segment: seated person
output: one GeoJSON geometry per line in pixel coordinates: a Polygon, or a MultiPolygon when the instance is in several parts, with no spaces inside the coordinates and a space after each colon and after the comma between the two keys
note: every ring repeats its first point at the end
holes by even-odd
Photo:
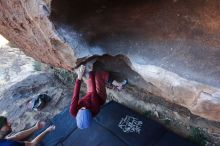
{"type": "Polygon", "coordinates": [[[37,124],[33,127],[29,129],[19,132],[17,134],[10,136],[7,135],[10,134],[12,132],[11,123],[9,123],[6,117],[2,116],[0,116],[0,146],[36,146],[43,138],[47,133],[53,131],[55,128],[55,126],[50,126],[34,139],[31,141],[24,141],[24,139],[26,139],[32,134],[36,131],[44,127],[45,123],[43,122],[37,122],[37,124]]]}
{"type": "MultiPolygon", "coordinates": [[[[87,81],[87,94],[79,100],[79,94],[81,82],[86,67],[83,65],[81,65],[77,73],[78,77],[76,81],[74,89],[71,103],[70,108],[70,112],[76,119],[77,127],[81,129],[88,128],[91,124],[93,116],[94,117],[99,113],[100,109],[101,106],[105,103],[107,96],[105,85],[106,82],[110,82],[110,78],[109,73],[105,71],[100,71],[95,73],[91,70],[93,70],[93,64],[88,65],[87,63],[87,68],[88,66],[87,72],[89,72],[89,78],[87,81]]],[[[125,85],[125,81],[121,83],[114,80],[115,81],[111,81],[111,83],[114,83],[117,87],[121,88],[121,86],[125,85]]]]}

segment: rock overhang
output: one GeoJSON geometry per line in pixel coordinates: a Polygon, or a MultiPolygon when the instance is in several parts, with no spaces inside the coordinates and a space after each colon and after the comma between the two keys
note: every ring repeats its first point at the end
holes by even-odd
{"type": "MultiPolygon", "coordinates": [[[[143,1],[121,0],[117,1],[79,0],[70,1],[66,0],[55,0],[17,1],[13,0],[7,3],[1,0],[1,18],[0,32],[10,40],[15,42],[27,54],[32,57],[43,62],[70,70],[83,61],[93,56],[102,56],[106,54],[113,56],[122,55],[124,57],[123,61],[146,82],[152,84],[152,86],[146,86],[146,90],[155,94],[163,97],[167,100],[188,108],[193,113],[211,120],[220,121],[220,117],[216,114],[220,111],[219,105],[220,105],[219,96],[214,96],[219,94],[220,50],[220,22],[219,11],[220,2],[216,0],[210,1],[203,0],[187,1],[178,0],[154,1],[143,1]],[[212,111],[211,115],[208,111],[212,111]]],[[[107,60],[103,60],[113,62],[118,59],[107,60]]]]}
{"type": "Polygon", "coordinates": [[[144,1],[122,0],[116,1],[80,0],[71,1],[66,0],[62,1],[54,0],[50,3],[52,8],[50,18],[54,24],[58,32],[64,39],[73,48],[78,58],[94,55],[101,55],[108,54],[113,56],[118,55],[123,55],[128,57],[130,61],[140,64],[145,64],[158,66],[172,72],[174,72],[183,77],[192,80],[219,87],[218,75],[220,71],[216,66],[219,66],[220,52],[220,30],[220,20],[218,6],[220,5],[218,1],[207,1],[203,0],[189,1],[175,1],[171,0],[163,1],[144,1]]]}

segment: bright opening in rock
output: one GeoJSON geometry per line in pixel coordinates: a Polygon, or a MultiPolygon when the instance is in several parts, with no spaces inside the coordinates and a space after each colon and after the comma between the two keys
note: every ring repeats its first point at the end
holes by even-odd
{"type": "Polygon", "coordinates": [[[1,47],[9,43],[10,42],[1,35],[0,36],[0,47],[1,47]]]}

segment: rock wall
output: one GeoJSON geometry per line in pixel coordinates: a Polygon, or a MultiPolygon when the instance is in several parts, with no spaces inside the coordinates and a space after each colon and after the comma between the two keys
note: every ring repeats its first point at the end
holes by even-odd
{"type": "Polygon", "coordinates": [[[194,114],[215,121],[220,121],[220,84],[220,46],[220,1],[216,0],[209,1],[205,0],[166,0],[148,1],[140,0],[136,1],[128,0],[111,1],[107,0],[76,0],[72,1],[66,0],[31,0],[27,1],[19,0],[0,0],[0,33],[20,47],[28,55],[38,60],[51,65],[71,70],[77,65],[93,56],[103,56],[101,60],[108,70],[115,71],[122,74],[129,79],[130,84],[149,92],[162,97],[168,101],[178,104],[187,108],[194,114]],[[116,57],[110,58],[104,56],[106,54],[113,56],[122,55],[122,59],[116,57]]]}
{"type": "Polygon", "coordinates": [[[76,61],[73,50],[57,35],[56,31],[53,27],[53,25],[48,18],[50,11],[48,7],[44,1],[38,0],[37,1],[33,0],[28,1],[18,0],[12,0],[8,1],[2,0],[0,2],[0,33],[6,37],[9,40],[16,44],[20,48],[28,55],[39,61],[56,66],[59,66],[70,70],[74,65],[76,61]]]}

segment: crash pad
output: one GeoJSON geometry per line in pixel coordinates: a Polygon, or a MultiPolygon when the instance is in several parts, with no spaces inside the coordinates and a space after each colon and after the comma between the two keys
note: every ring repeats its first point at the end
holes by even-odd
{"type": "Polygon", "coordinates": [[[116,102],[111,102],[105,106],[101,111],[99,115],[96,118],[96,122],[98,123],[119,137],[128,145],[130,146],[134,146],[151,145],[158,141],[162,135],[166,132],[166,130],[163,126],[152,120],[143,116],[143,115],[139,114],[124,106],[116,102]]]}
{"type": "MultiPolygon", "coordinates": [[[[71,116],[69,112],[69,108],[67,108],[61,113],[56,116],[48,122],[47,126],[53,124],[56,126],[56,130],[46,135],[40,144],[42,146],[178,146],[196,146],[188,140],[181,137],[168,130],[160,124],[128,108],[123,105],[113,101],[111,101],[103,106],[100,112],[94,119],[91,126],[89,128],[82,130],[77,128],[75,118],[71,116]]],[[[40,133],[42,130],[37,132],[34,136],[40,133]]]]}

